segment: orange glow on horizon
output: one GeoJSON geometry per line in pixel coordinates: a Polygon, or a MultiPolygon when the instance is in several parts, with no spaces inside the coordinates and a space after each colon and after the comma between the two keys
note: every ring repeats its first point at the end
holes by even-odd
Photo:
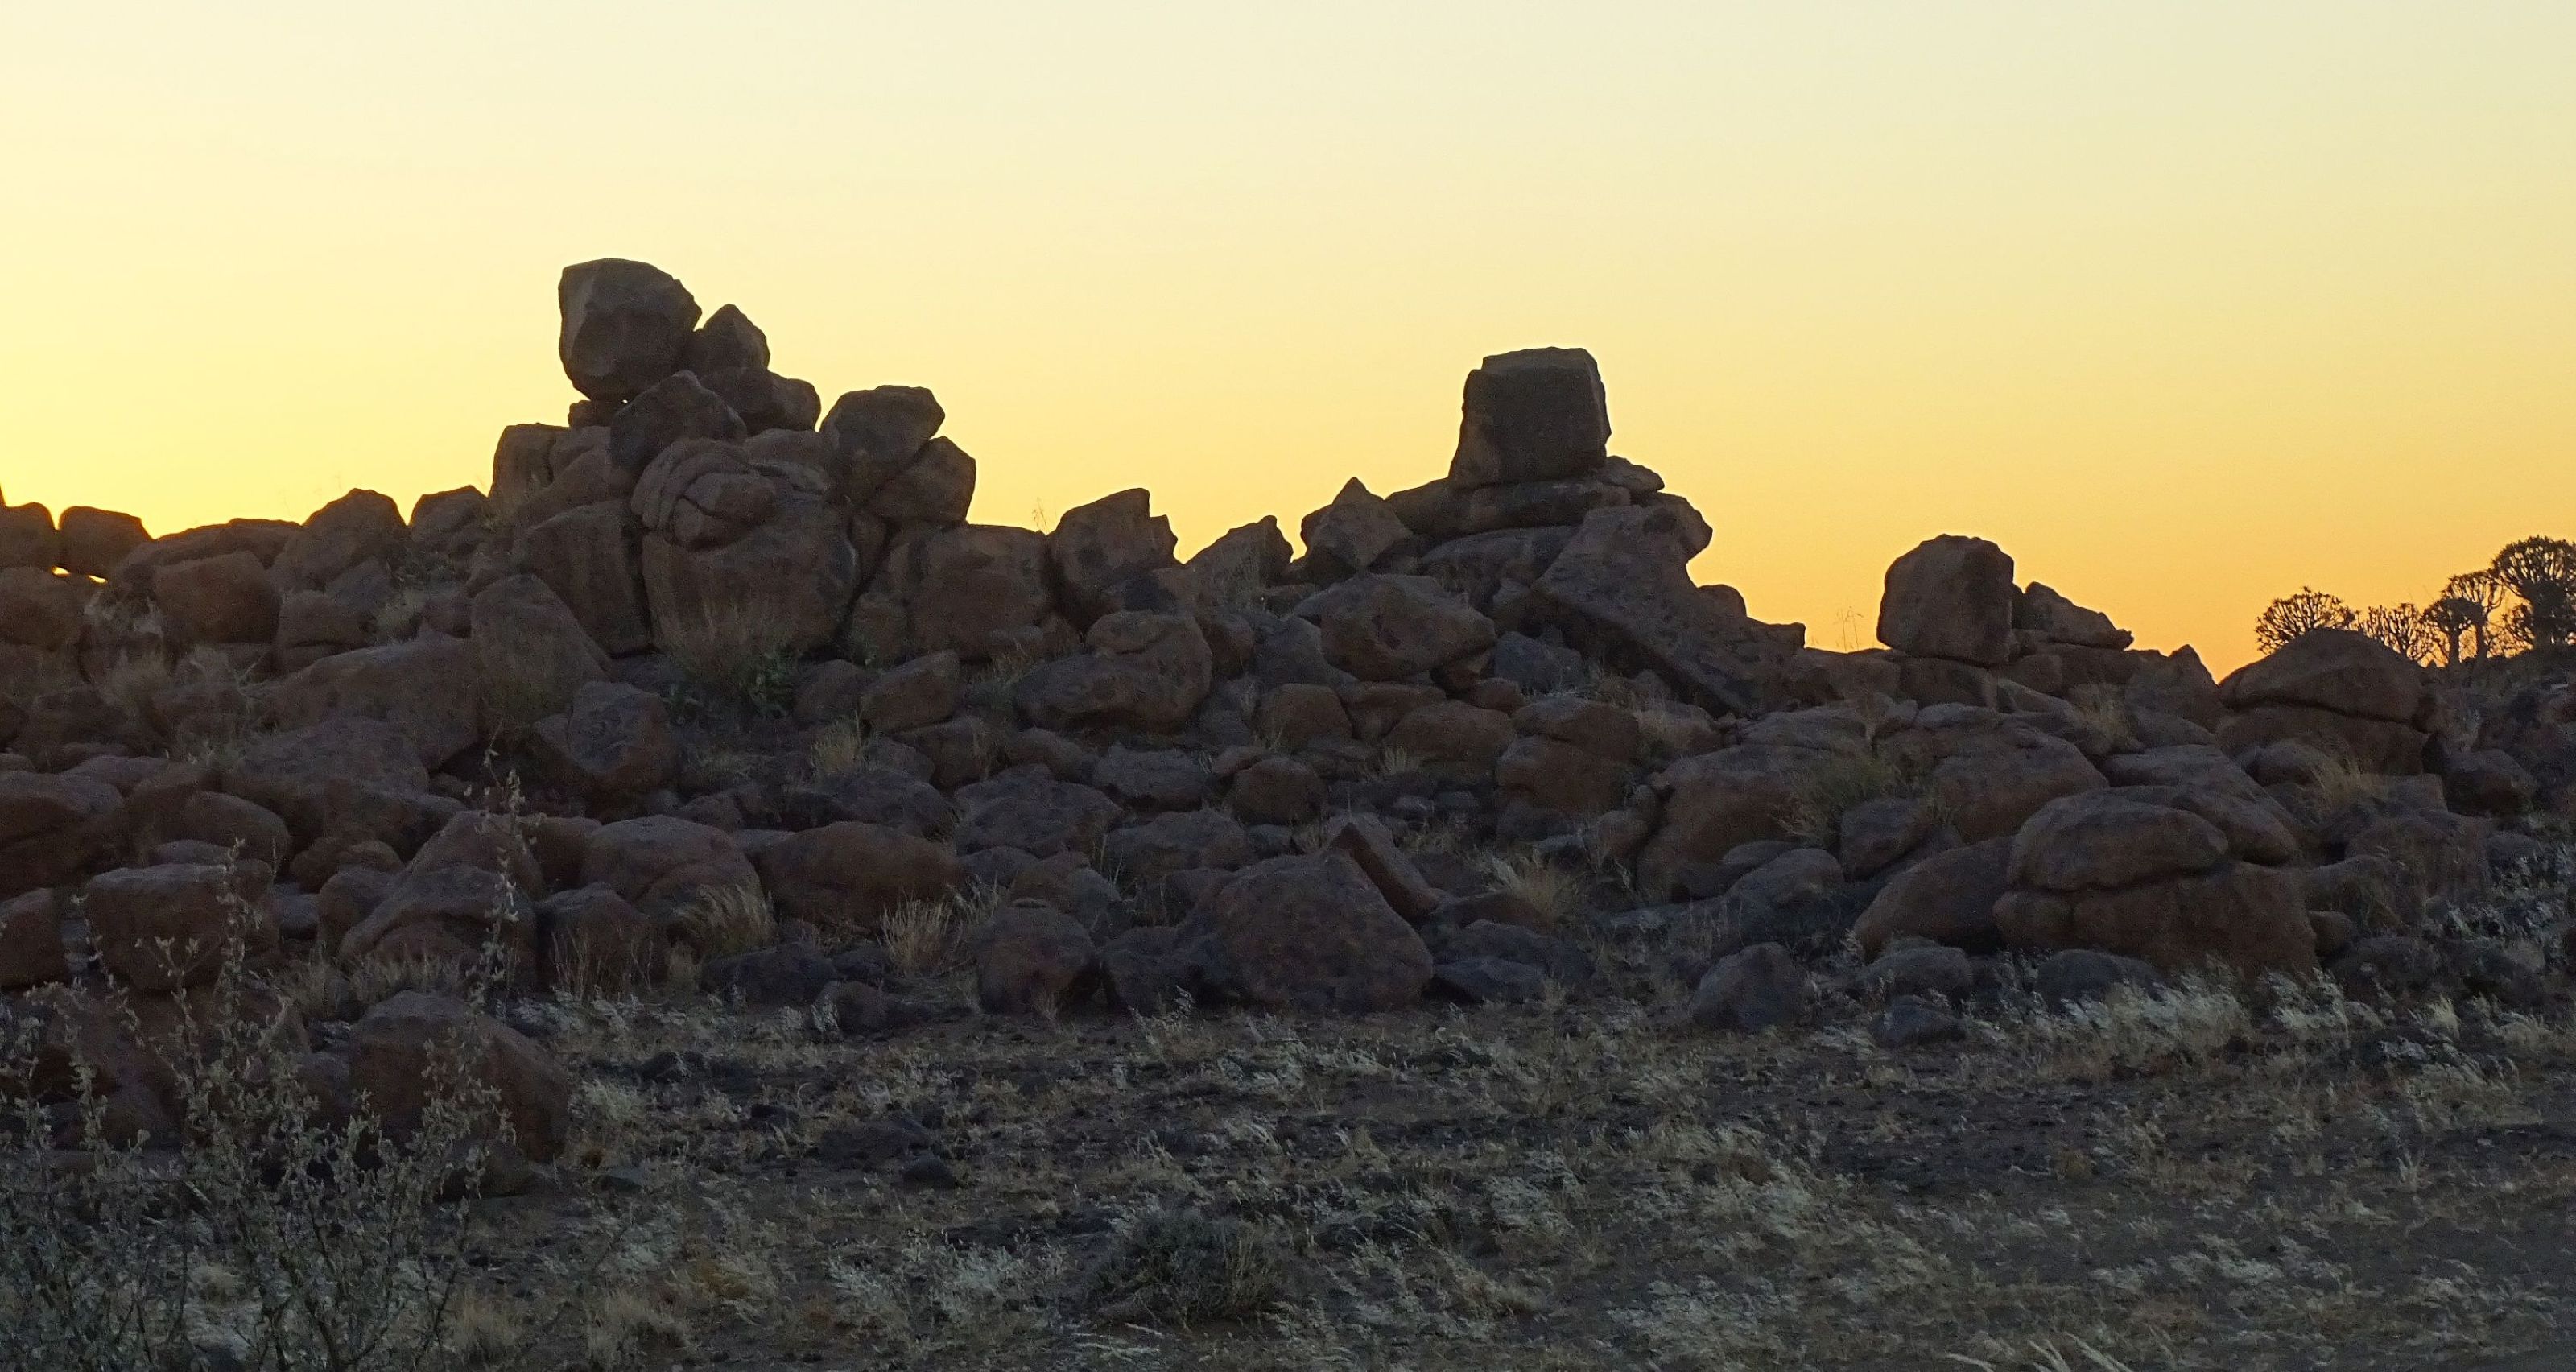
{"type": "Polygon", "coordinates": [[[2193,643],[2219,672],[2248,658],[2259,607],[2308,583],[2357,603],[2418,601],[2513,538],[2576,528],[2576,8],[2551,3],[1861,7],[1700,5],[1322,4],[1277,13],[1120,0],[1094,7],[746,4],[715,26],[680,6],[471,2],[397,14],[269,0],[214,12],[163,3],[65,7],[0,17],[0,258],[13,320],[0,334],[0,489],[9,501],[131,509],[159,533],[239,515],[298,517],[354,486],[397,497],[484,482],[502,424],[560,418],[572,395],[553,356],[555,272],[608,254],[650,260],[765,328],[779,369],[834,394],[887,381],[930,385],[981,471],[977,520],[1029,524],[1121,487],[1148,486],[1189,549],[1265,513],[1289,531],[1353,474],[1383,493],[1445,470],[1464,373],[1485,353],[1548,343],[1589,347],[1604,368],[1618,452],[1658,470],[1718,531],[1695,570],[1827,648],[1868,647],[1884,565],[1929,535],[1973,532],[2156,648],[2193,643]]]}

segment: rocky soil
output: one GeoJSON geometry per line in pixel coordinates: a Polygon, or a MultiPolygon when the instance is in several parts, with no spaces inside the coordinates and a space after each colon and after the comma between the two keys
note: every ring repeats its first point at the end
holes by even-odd
{"type": "Polygon", "coordinates": [[[2576,666],[2539,656],[2434,673],[2351,631],[2317,631],[2218,681],[2189,649],[2156,653],[1975,538],[1935,537],[1889,566],[1875,650],[1828,653],[1687,572],[1711,526],[1644,465],[1613,455],[1603,379],[1580,349],[1509,352],[1470,372],[1449,475],[1382,496],[1354,479],[1288,538],[1265,518],[1184,559],[1145,490],[1110,493],[1039,531],[970,521],[977,471],[929,390],[888,384],[838,397],[776,373],[760,329],[644,263],[572,266],[560,289],[569,421],[504,429],[489,482],[415,503],[355,490],[298,524],[247,519],[154,537],[128,515],[0,504],[0,1025],[28,1048],[0,1083],[72,1148],[85,1097],[158,1149],[183,1142],[154,1037],[200,1010],[231,959],[296,1026],[333,1111],[418,1112],[426,1054],[460,1046],[497,1098],[473,1357],[612,1366],[2426,1367],[2557,1354],[2576,1292],[2564,1217],[2576,1181],[2568,821],[2576,811],[2576,666]]]}

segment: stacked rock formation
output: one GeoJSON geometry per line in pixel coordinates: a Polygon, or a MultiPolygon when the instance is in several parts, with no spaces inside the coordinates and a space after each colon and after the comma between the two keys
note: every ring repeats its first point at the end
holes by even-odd
{"type": "MultiPolygon", "coordinates": [[[[851,1032],[888,1032],[941,1010],[909,992],[876,941],[890,913],[981,891],[993,912],[971,941],[983,1006],[998,1013],[1224,1002],[1349,1012],[1602,986],[1573,922],[1669,945],[1701,1023],[1754,1028],[1805,1007],[1802,977],[1854,947],[1878,962],[1853,985],[1964,995],[2002,954],[2065,955],[2087,985],[2204,968],[2298,972],[2318,965],[2523,995],[2538,972],[2495,951],[2444,945],[2419,912],[2535,851],[2527,817],[2569,805],[2576,771],[2576,696],[2551,681],[2472,721],[2427,671],[2356,635],[2319,632],[2217,683],[2190,651],[2152,653],[1974,537],[1936,537],[1890,566],[1875,650],[1827,653],[1689,574],[1710,526],[1649,469],[1614,455],[1603,379],[1579,349],[1502,353],[1470,372],[1448,475],[1381,497],[1356,480],[1300,522],[1301,553],[1265,518],[1184,559],[1145,490],[1109,493],[1044,532],[971,520],[976,470],[928,389],[882,384],[835,400],[774,371],[762,331],[646,264],[609,260],[566,269],[559,356],[578,393],[566,423],[505,428],[488,485],[394,502],[356,490],[299,524],[248,519],[152,538],[128,516],[0,505],[0,996],[187,995],[223,933],[259,963],[318,956],[347,971],[504,957],[522,983],[634,988],[693,957],[703,985],[761,1003],[817,1003],[851,1032]],[[1513,873],[1554,865],[1578,900],[1545,901],[1513,873]]],[[[398,1062],[369,1019],[487,1037],[535,1064],[502,1026],[417,1001],[351,1007],[342,1065],[398,1062]]],[[[535,1066],[520,1084],[540,1125],[560,1114],[535,1066]]]]}

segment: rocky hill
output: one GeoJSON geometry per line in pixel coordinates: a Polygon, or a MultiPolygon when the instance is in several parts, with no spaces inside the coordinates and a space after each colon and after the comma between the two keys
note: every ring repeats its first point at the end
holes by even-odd
{"type": "MultiPolygon", "coordinates": [[[[897,1040],[977,1013],[1042,1023],[1250,1008],[1305,1016],[1432,1015],[1437,1005],[1633,1003],[1693,1035],[1852,1019],[1891,1051],[1960,1040],[1977,1006],[2025,990],[2059,1006],[2201,976],[2328,978],[2354,998],[2476,1000],[2536,1012],[2565,999],[2564,911],[2518,925],[2462,916],[2497,881],[2548,863],[2576,781],[2576,695],[2544,673],[2509,695],[2474,691],[2349,631],[2317,631],[2218,682],[2191,651],[2151,652],[1974,537],[1936,537],[1891,563],[1872,651],[1828,653],[1688,573],[1711,527],[1649,468],[1613,454],[1604,380],[1577,348],[1502,353],[1470,371],[1449,475],[1382,496],[1355,480],[1299,522],[1300,556],[1271,518],[1233,530],[1185,561],[1145,490],[1108,493],[1043,531],[970,522],[977,470],[928,389],[886,384],[837,398],[776,372],[762,331],[646,264],[605,259],[564,271],[560,359],[580,398],[564,423],[506,427],[488,485],[395,502],[356,490],[296,524],[251,519],[157,536],[114,512],[0,506],[0,1005],[49,1045],[88,1044],[121,1124],[170,1144],[183,1109],[136,1040],[215,980],[227,946],[276,983],[299,975],[312,1072],[344,1105],[402,1098],[421,1042],[446,1034],[484,1045],[524,1164],[553,1164],[568,1146],[576,1085],[513,998],[645,994],[806,1011],[820,1034],[897,1040]],[[479,970],[505,988],[499,1001],[458,997],[479,970]]],[[[68,1126],[79,1091],[62,1072],[15,1083],[68,1126]]]]}

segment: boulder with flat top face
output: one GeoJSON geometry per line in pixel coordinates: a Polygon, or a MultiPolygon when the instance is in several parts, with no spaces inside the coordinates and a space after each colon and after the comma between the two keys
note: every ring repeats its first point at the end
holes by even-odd
{"type": "Polygon", "coordinates": [[[1876,632],[1881,642],[1910,655],[1947,659],[1982,666],[2001,666],[2010,659],[2017,598],[2013,560],[2000,547],[1986,540],[1945,534],[1927,541],[1890,564],[1876,632]]]}
{"type": "Polygon", "coordinates": [[[29,567],[49,571],[57,566],[61,557],[61,543],[58,531],[47,507],[40,504],[10,506],[0,499],[0,568],[29,567]]]}
{"type": "Polygon", "coordinates": [[[1584,476],[1604,464],[1610,432],[1605,393],[1596,361],[1580,348],[1537,348],[1489,356],[1466,380],[1460,441],[1449,472],[1453,485],[1468,488],[1518,482],[1556,480],[1584,476]]]}

